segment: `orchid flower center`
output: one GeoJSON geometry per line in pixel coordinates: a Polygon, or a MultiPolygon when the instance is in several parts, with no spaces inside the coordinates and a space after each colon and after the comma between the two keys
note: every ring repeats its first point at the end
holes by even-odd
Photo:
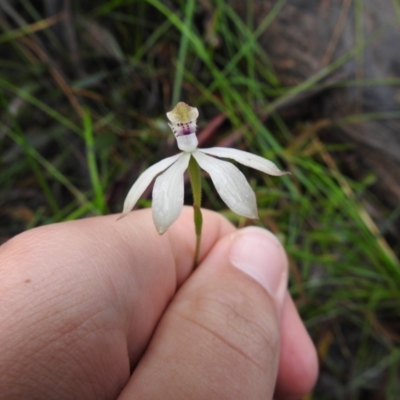
{"type": "Polygon", "coordinates": [[[168,112],[167,116],[170,122],[169,124],[177,140],[177,144],[179,149],[185,152],[192,152],[197,149],[198,141],[196,135],[196,122],[199,115],[197,108],[190,106],[183,102],[179,102],[172,111],[168,112]]]}

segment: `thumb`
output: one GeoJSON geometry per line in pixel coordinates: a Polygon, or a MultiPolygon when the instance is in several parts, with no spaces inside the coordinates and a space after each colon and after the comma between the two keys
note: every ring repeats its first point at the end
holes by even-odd
{"type": "Polygon", "coordinates": [[[207,398],[230,399],[272,399],[278,370],[280,333],[279,318],[285,295],[288,271],[286,256],[278,241],[270,232],[257,228],[245,228],[221,239],[213,248],[197,270],[182,286],[165,312],[146,351],[119,399],[137,398],[144,399],[200,399],[207,398]]]}

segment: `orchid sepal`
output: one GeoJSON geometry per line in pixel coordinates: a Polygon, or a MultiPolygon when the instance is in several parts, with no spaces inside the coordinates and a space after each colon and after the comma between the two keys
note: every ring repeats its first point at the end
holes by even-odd
{"type": "Polygon", "coordinates": [[[166,158],[158,162],[144,171],[138,178],[134,184],[129,191],[125,200],[122,213],[121,218],[127,215],[133,208],[136,204],[138,200],[154,178],[173,164],[180,158],[181,154],[179,154],[166,158]]]}
{"type": "Polygon", "coordinates": [[[232,163],[214,158],[198,150],[192,154],[199,164],[200,168],[208,172],[218,193],[227,206],[236,213],[247,218],[256,219],[258,216],[256,201],[256,197],[254,192],[247,181],[243,173],[236,167],[232,163]]]}

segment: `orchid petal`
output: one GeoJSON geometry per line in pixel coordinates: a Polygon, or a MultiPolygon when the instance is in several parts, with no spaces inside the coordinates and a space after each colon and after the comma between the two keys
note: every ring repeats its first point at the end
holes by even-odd
{"type": "Polygon", "coordinates": [[[194,152],[192,154],[202,169],[209,173],[216,189],[222,199],[232,211],[240,215],[250,218],[258,218],[256,199],[255,194],[242,172],[232,164],[209,156],[205,154],[198,149],[194,152]]]}
{"type": "Polygon", "coordinates": [[[270,175],[277,176],[288,174],[288,172],[282,171],[272,162],[262,157],[253,154],[248,152],[242,151],[237,149],[221,147],[213,147],[215,148],[201,149],[198,150],[209,155],[225,158],[229,158],[234,160],[244,165],[255,169],[270,175]]]}
{"type": "Polygon", "coordinates": [[[160,234],[164,233],[179,216],[183,208],[184,198],[184,173],[188,166],[190,158],[190,154],[186,153],[181,153],[179,159],[166,171],[156,179],[153,190],[153,200],[152,205],[153,219],[157,229],[160,234]]]}
{"type": "Polygon", "coordinates": [[[124,203],[123,212],[120,218],[124,216],[132,210],[138,200],[154,178],[160,173],[169,167],[181,157],[181,153],[174,156],[166,158],[162,160],[150,167],[141,174],[129,191],[124,203]]]}

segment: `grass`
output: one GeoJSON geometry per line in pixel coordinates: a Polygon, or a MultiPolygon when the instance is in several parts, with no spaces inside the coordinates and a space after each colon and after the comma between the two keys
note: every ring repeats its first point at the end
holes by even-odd
{"type": "MultiPolygon", "coordinates": [[[[252,1],[243,19],[227,2],[215,0],[207,11],[194,1],[174,2],[174,6],[158,0],[112,0],[74,5],[75,17],[71,18],[64,12],[50,17],[28,0],[21,0],[17,6],[4,5],[0,17],[0,99],[1,103],[0,142],[0,238],[3,242],[17,233],[35,226],[120,211],[125,194],[140,172],[159,159],[176,151],[164,114],[179,98],[201,109],[200,129],[211,129],[207,144],[228,143],[271,159],[292,172],[291,177],[273,178],[243,168],[256,190],[260,217],[255,223],[271,230],[281,238],[290,257],[291,271],[290,289],[319,352],[321,367],[320,381],[308,399],[396,399],[399,392],[400,354],[399,340],[400,290],[399,247],[390,247],[384,235],[399,215],[400,209],[386,209],[370,190],[374,174],[368,173],[363,181],[354,181],[342,171],[337,156],[352,149],[345,143],[341,145],[324,144],[319,137],[320,131],[369,120],[398,118],[398,113],[354,114],[340,121],[323,120],[309,121],[286,119],[280,112],[290,100],[324,86],[324,78],[353,57],[362,71],[362,50],[373,42],[374,38],[364,38],[361,15],[363,8],[361,0],[355,2],[356,45],[351,51],[334,60],[304,82],[294,87],[283,87],[258,39],[286,4],[286,0],[277,1],[270,12],[258,26],[254,23],[252,1]],[[385,217],[378,224],[368,212],[370,203],[379,208],[385,217]],[[212,130],[209,123],[222,116],[220,127],[212,130]],[[73,29],[56,30],[60,23],[73,29]]],[[[220,211],[240,227],[250,223],[228,212],[207,181],[204,196],[205,206],[220,211]]],[[[354,81],[335,82],[335,86],[395,85],[399,80],[389,76],[377,81],[363,78],[362,74],[354,81]]],[[[143,199],[140,204],[147,207],[150,201],[143,199]]]]}

